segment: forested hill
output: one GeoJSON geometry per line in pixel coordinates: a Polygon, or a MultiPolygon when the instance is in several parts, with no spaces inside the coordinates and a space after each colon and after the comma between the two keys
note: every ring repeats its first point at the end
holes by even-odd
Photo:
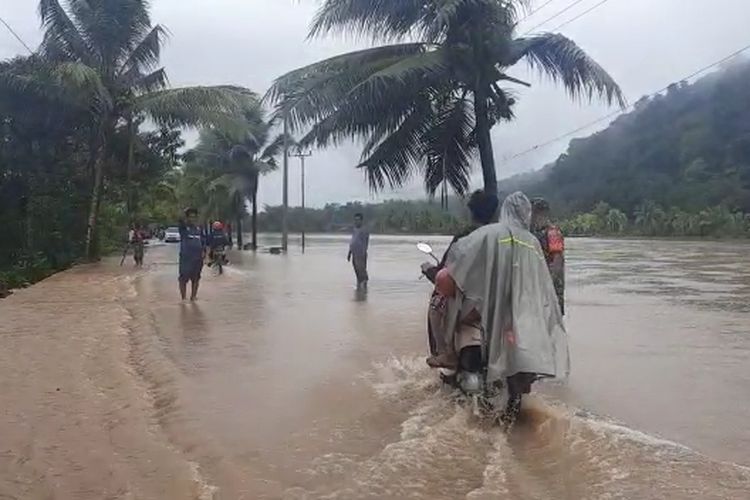
{"type": "Polygon", "coordinates": [[[631,216],[647,201],[668,209],[696,212],[705,208],[721,205],[727,209],[750,212],[750,61],[742,59],[691,84],[683,82],[672,85],[666,93],[652,98],[643,98],[634,104],[633,111],[618,118],[606,129],[587,138],[572,140],[567,152],[550,165],[535,173],[518,176],[506,180],[500,185],[503,192],[521,189],[531,195],[546,196],[561,215],[569,215],[591,210],[598,202],[603,201],[631,216]]]}

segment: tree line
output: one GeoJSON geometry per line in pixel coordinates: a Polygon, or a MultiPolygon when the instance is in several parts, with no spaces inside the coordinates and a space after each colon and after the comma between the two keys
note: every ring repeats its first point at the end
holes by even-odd
{"type": "Polygon", "coordinates": [[[651,200],[647,200],[636,207],[631,216],[605,202],[598,202],[593,210],[565,218],[559,223],[564,233],[573,236],[590,236],[597,235],[620,236],[630,235],[639,236],[706,237],[720,238],[725,237],[741,238],[750,236],[750,214],[731,210],[724,205],[708,207],[692,212],[676,207],[665,208],[651,200]]]}
{"type": "MultiPolygon", "coordinates": [[[[384,234],[452,234],[461,230],[469,222],[467,210],[461,207],[459,200],[453,198],[447,210],[438,204],[427,201],[393,200],[372,204],[352,202],[344,204],[328,204],[323,207],[303,210],[298,207],[290,209],[289,229],[293,232],[303,231],[323,233],[350,232],[354,215],[360,213],[364,216],[367,227],[374,232],[384,234]]],[[[282,206],[266,206],[259,219],[259,226],[262,231],[278,233],[281,229],[281,219],[282,206]]]]}

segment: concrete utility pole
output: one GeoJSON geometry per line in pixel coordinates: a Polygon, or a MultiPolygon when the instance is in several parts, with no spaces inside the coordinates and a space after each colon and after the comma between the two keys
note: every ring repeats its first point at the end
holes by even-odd
{"type": "Polygon", "coordinates": [[[302,218],[301,243],[302,251],[304,254],[306,245],[306,231],[305,233],[306,225],[305,200],[305,164],[306,158],[312,156],[312,152],[304,153],[300,151],[293,156],[300,158],[301,164],[301,196],[302,218]]]}
{"type": "Polygon", "coordinates": [[[289,152],[289,135],[288,131],[289,127],[288,118],[288,110],[285,110],[283,117],[283,131],[284,137],[283,160],[283,196],[282,219],[282,249],[285,254],[288,249],[288,174],[289,152]]]}

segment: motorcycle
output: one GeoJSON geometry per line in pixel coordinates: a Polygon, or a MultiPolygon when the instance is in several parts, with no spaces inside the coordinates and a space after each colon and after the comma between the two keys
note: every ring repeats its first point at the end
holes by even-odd
{"type": "Polygon", "coordinates": [[[226,251],[224,246],[220,246],[215,248],[211,252],[211,258],[209,263],[209,267],[213,268],[219,276],[223,274],[223,266],[228,265],[228,260],[226,256],[226,251]]]}
{"type": "MultiPolygon", "coordinates": [[[[536,378],[536,374],[519,373],[508,378],[505,382],[488,383],[486,376],[486,337],[480,327],[462,325],[456,333],[455,343],[457,351],[458,362],[455,369],[438,368],[442,382],[459,390],[472,401],[476,409],[483,414],[492,416],[508,427],[515,421],[520,411],[523,394],[528,394],[536,378]]],[[[424,262],[421,267],[423,276],[434,284],[440,263],[429,244],[421,242],[417,244],[418,250],[432,258],[434,262],[424,262]]],[[[428,343],[431,356],[437,355],[437,345],[430,317],[428,314],[428,343]]],[[[430,308],[432,308],[438,292],[433,291],[430,308]]]]}

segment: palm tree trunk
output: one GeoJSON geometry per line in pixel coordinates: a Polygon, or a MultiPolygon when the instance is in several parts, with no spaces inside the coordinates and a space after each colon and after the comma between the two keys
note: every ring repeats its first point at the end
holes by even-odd
{"type": "Polygon", "coordinates": [[[243,246],[242,223],[242,213],[238,213],[236,221],[237,237],[237,242],[238,248],[239,250],[243,250],[243,246]]]}
{"type": "Polygon", "coordinates": [[[487,94],[486,87],[480,81],[474,90],[474,103],[477,141],[480,154],[485,192],[490,193],[494,193],[497,197],[498,189],[493,150],[490,132],[490,122],[487,101],[487,94]]]}
{"type": "Polygon", "coordinates": [[[257,179],[253,190],[252,207],[252,247],[253,251],[256,251],[258,247],[257,242],[257,198],[258,184],[257,179]]]}
{"type": "Polygon", "coordinates": [[[237,239],[238,249],[243,250],[244,248],[242,223],[243,215],[245,214],[244,203],[244,197],[235,194],[236,211],[236,221],[237,239]]]}
{"type": "Polygon", "coordinates": [[[128,139],[127,177],[127,198],[126,203],[129,222],[134,222],[133,219],[135,211],[134,202],[133,174],[134,172],[134,155],[135,141],[134,124],[132,116],[129,116],[127,125],[128,139]]]}
{"type": "Polygon", "coordinates": [[[104,171],[104,156],[102,152],[99,151],[92,153],[98,155],[94,165],[94,179],[88,217],[87,230],[85,244],[85,249],[86,255],[89,259],[93,260],[97,258],[99,249],[96,241],[97,237],[96,233],[97,227],[99,210],[102,194],[104,171]]]}

